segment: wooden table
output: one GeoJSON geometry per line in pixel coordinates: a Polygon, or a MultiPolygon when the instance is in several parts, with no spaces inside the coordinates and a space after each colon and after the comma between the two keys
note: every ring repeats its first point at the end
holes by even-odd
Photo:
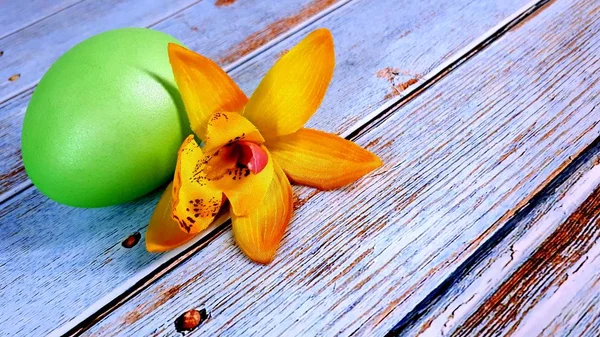
{"type": "Polygon", "coordinates": [[[600,336],[600,16],[599,0],[532,1],[526,0],[403,0],[292,0],[272,1],[122,0],[0,1],[0,336],[32,336],[74,334],[89,336],[178,336],[173,321],[189,308],[206,308],[212,316],[189,335],[258,336],[507,335],[522,336],[600,336]],[[325,101],[308,126],[343,135],[378,154],[386,165],[347,188],[326,193],[297,187],[296,212],[275,261],[266,267],[249,262],[234,245],[228,223],[215,225],[186,246],[165,254],[147,254],[143,242],[128,250],[120,243],[134,232],[144,232],[159,192],[130,203],[102,209],[75,209],[50,201],[33,187],[23,170],[20,153],[20,132],[25,109],[38,80],[58,56],[83,39],[100,32],[124,26],[150,27],[174,35],[190,48],[218,61],[249,94],[277,58],[311,30],[324,26],[332,31],[336,46],[337,68],[325,101]]]}

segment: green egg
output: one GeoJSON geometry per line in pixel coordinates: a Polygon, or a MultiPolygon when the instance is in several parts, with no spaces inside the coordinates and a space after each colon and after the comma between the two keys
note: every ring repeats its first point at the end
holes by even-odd
{"type": "Polygon", "coordinates": [[[128,28],[109,31],[90,38],[71,49],[55,62],[41,80],[32,97],[26,112],[22,133],[22,153],[25,169],[35,186],[48,197],[63,204],[79,207],[101,207],[130,201],[151,191],[170,180],[174,171],[178,149],[183,139],[190,133],[189,124],[169,63],[167,50],[168,42],[182,44],[167,34],[147,29],[128,28]]]}

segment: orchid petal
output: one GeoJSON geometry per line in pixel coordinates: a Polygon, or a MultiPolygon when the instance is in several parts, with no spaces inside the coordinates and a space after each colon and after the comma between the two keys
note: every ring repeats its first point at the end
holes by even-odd
{"type": "Polygon", "coordinates": [[[211,157],[204,156],[201,150],[195,141],[193,135],[190,135],[183,143],[179,151],[172,192],[173,218],[179,222],[181,230],[189,234],[197,233],[207,228],[218,213],[221,207],[223,198],[223,192],[214,186],[206,175],[205,169],[208,161],[211,157]]]}
{"type": "Polygon", "coordinates": [[[267,264],[271,262],[274,257],[289,223],[293,212],[293,198],[290,183],[279,166],[275,162],[274,167],[275,173],[270,184],[268,192],[268,196],[264,198],[260,206],[245,216],[232,215],[232,225],[234,237],[236,242],[240,248],[249,258],[258,263],[267,264]]]}
{"type": "Polygon", "coordinates": [[[226,145],[242,140],[260,144],[264,142],[264,140],[257,128],[243,116],[236,112],[219,112],[212,115],[207,125],[205,143],[203,150],[206,154],[211,154],[226,145]]]}
{"type": "Polygon", "coordinates": [[[382,165],[381,160],[375,155],[352,142],[333,134],[315,130],[303,128],[293,134],[281,137],[274,141],[267,144],[272,156],[282,168],[290,180],[296,183],[317,188],[323,190],[335,189],[351,183],[382,165]]]}
{"type": "Polygon", "coordinates": [[[152,252],[162,252],[170,250],[182,245],[196,236],[193,234],[189,234],[181,230],[178,222],[172,218],[172,191],[173,183],[169,184],[159,201],[150,220],[145,237],[147,251],[152,252]]]}
{"type": "Polygon", "coordinates": [[[310,34],[281,58],[267,74],[253,94],[244,111],[244,115],[260,130],[264,138],[268,140],[295,132],[305,124],[316,111],[322,101],[333,74],[335,61],[332,35],[327,29],[318,29],[310,34]]]}
{"type": "Polygon", "coordinates": [[[168,44],[168,52],[170,61],[176,82],[180,92],[192,129],[201,139],[205,139],[206,126],[213,113],[223,111],[242,111],[248,99],[231,78],[213,61],[203,56],[176,44],[168,44]]]}

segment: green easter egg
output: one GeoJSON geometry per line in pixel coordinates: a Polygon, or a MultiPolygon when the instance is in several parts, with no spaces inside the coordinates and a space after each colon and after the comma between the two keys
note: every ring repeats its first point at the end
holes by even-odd
{"type": "Polygon", "coordinates": [[[72,48],[55,62],[41,80],[32,97],[25,116],[22,134],[22,153],[25,169],[35,186],[51,199],[64,204],[79,207],[99,207],[123,203],[142,196],[170,180],[174,171],[178,147],[189,132],[189,125],[169,63],[167,48],[169,42],[182,44],[167,34],[147,29],[129,28],[109,31],[90,38],[72,48]]]}

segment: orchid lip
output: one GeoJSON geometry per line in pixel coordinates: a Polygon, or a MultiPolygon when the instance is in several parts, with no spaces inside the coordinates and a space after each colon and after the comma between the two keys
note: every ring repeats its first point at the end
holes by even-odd
{"type": "Polygon", "coordinates": [[[240,150],[240,155],[239,155],[237,163],[246,167],[253,173],[256,174],[260,173],[266,166],[268,161],[268,156],[266,152],[258,144],[250,142],[240,141],[236,144],[240,150]]]}

